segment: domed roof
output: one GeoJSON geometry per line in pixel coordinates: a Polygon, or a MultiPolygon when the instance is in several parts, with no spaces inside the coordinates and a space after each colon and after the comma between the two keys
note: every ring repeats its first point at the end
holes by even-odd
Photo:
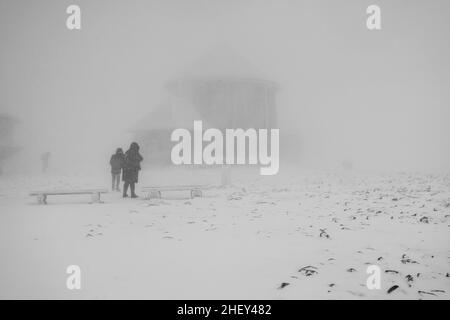
{"type": "Polygon", "coordinates": [[[220,46],[212,50],[199,59],[195,61],[187,68],[183,70],[173,82],[181,80],[206,80],[215,79],[219,80],[223,79],[250,80],[269,82],[268,77],[259,70],[250,62],[245,58],[235,52],[227,46],[220,46]]]}

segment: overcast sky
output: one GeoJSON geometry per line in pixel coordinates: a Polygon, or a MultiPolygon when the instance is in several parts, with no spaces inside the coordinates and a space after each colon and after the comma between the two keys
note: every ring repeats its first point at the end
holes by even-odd
{"type": "Polygon", "coordinates": [[[302,1],[298,0],[254,1],[241,0],[115,1],[110,0],[82,1],[44,1],[0,0],[0,111],[13,114],[21,120],[19,139],[21,144],[39,156],[39,152],[52,151],[85,162],[99,162],[118,145],[125,147],[129,141],[124,132],[164,98],[163,85],[181,70],[216,46],[227,45],[250,61],[265,74],[280,85],[278,104],[281,130],[293,130],[302,137],[306,157],[332,158],[337,161],[345,159],[382,168],[429,169],[448,169],[450,165],[450,36],[450,2],[446,0],[414,0],[374,1],[354,0],[302,1]],[[82,9],[82,30],[72,32],[66,28],[66,7],[77,3],[82,9]],[[366,7],[377,3],[382,9],[382,31],[369,31],[366,27],[366,7]]]}

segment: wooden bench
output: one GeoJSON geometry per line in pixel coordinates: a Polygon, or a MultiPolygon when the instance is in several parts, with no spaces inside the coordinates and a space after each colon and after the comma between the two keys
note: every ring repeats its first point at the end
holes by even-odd
{"type": "Polygon", "coordinates": [[[153,186],[143,187],[142,189],[146,194],[146,198],[149,199],[155,198],[160,199],[163,191],[183,191],[187,190],[190,191],[190,198],[201,197],[203,196],[202,190],[208,189],[214,187],[207,185],[181,185],[179,186],[153,186]]]}
{"type": "Polygon", "coordinates": [[[30,192],[29,196],[36,196],[39,204],[47,204],[47,196],[52,195],[74,195],[87,194],[91,194],[91,199],[92,203],[101,203],[101,202],[100,198],[102,193],[108,193],[108,190],[104,189],[88,189],[84,190],[56,190],[36,191],[30,192]]]}

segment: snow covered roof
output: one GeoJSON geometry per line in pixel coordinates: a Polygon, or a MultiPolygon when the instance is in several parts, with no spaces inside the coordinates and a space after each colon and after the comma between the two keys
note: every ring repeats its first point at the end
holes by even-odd
{"type": "Polygon", "coordinates": [[[216,48],[197,60],[191,65],[180,73],[171,83],[182,80],[198,80],[221,79],[250,80],[265,82],[275,84],[271,81],[268,81],[268,77],[257,68],[249,61],[226,46],[216,48]]]}

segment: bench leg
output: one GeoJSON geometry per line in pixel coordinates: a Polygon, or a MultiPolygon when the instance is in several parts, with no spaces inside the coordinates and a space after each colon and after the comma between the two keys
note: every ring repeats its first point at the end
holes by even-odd
{"type": "Polygon", "coordinates": [[[46,200],[47,196],[48,195],[42,194],[41,194],[37,196],[38,203],[41,204],[47,204],[46,200]]]}
{"type": "Polygon", "coordinates": [[[151,199],[155,198],[156,199],[161,199],[161,191],[150,191],[148,195],[148,198],[151,199]]]}
{"type": "Polygon", "coordinates": [[[192,190],[191,191],[191,198],[200,197],[202,197],[202,191],[198,189],[194,189],[192,190]]]}
{"type": "Polygon", "coordinates": [[[101,203],[100,196],[102,195],[99,193],[93,193],[91,196],[92,203],[101,203]]]}

